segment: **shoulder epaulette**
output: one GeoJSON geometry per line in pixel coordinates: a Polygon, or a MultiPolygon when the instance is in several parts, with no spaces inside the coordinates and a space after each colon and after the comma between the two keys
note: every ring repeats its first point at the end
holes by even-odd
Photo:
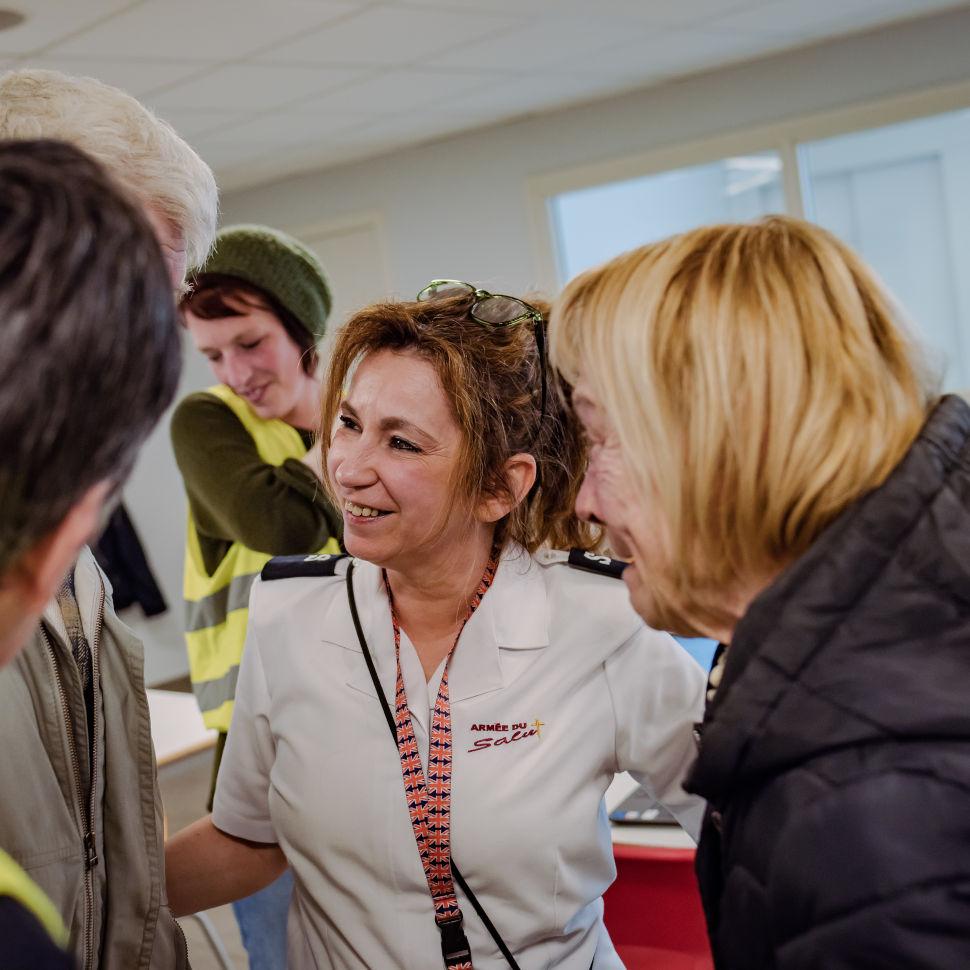
{"type": "Polygon", "coordinates": [[[312,554],[304,555],[274,557],[262,567],[261,578],[267,581],[287,578],[308,576],[317,577],[330,577],[338,575],[339,564],[351,558],[346,554],[312,554]]]}
{"type": "Polygon", "coordinates": [[[541,550],[535,554],[539,562],[545,565],[555,563],[564,563],[574,568],[614,578],[621,578],[624,570],[628,564],[625,561],[611,558],[605,555],[585,551],[581,549],[572,549],[567,552],[558,550],[541,550]]]}

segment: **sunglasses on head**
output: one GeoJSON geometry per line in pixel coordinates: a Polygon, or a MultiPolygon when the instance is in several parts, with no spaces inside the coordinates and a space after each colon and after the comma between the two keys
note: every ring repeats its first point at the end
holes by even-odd
{"type": "MultiPolygon", "coordinates": [[[[418,302],[457,297],[473,298],[469,313],[472,319],[484,325],[498,327],[513,326],[527,321],[531,322],[540,359],[541,388],[539,428],[546,414],[547,392],[546,359],[543,315],[538,309],[518,298],[501,294],[494,294],[463,281],[434,279],[418,293],[416,298],[418,302]]],[[[538,435],[538,427],[534,438],[538,435]]]]}

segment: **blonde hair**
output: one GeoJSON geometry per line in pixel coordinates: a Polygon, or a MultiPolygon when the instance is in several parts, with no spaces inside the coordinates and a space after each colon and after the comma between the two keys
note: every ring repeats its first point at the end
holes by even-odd
{"type": "Polygon", "coordinates": [[[847,506],[883,481],[911,445],[927,415],[929,392],[916,351],[905,334],[891,299],[862,260],[827,231],[791,217],[769,217],[757,223],[706,227],[629,252],[571,281],[554,307],[550,331],[552,360],[571,382],[582,376],[615,430],[639,504],[654,508],[665,548],[658,574],[648,577],[658,612],[673,628],[697,629],[696,619],[722,622],[725,592],[772,575],[802,553],[847,506]]]}
{"type": "Polygon", "coordinates": [[[128,94],[89,77],[73,77],[51,70],[23,69],[0,75],[0,138],[17,140],[43,138],[67,141],[96,159],[137,204],[155,206],[184,233],[188,267],[200,266],[212,245],[216,231],[218,195],[212,170],[172,128],[128,94]]]}

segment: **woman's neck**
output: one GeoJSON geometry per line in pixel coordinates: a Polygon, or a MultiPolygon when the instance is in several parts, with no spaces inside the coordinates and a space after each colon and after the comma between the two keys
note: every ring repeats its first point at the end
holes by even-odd
{"type": "Polygon", "coordinates": [[[738,583],[732,591],[724,596],[721,604],[721,614],[719,621],[706,624],[699,629],[701,634],[729,646],[734,635],[736,627],[747,612],[754,599],[776,579],[780,569],[743,583],[738,583]]]}
{"type": "Polygon", "coordinates": [[[294,407],[283,419],[288,425],[303,430],[316,431],[318,427],[320,418],[322,385],[313,375],[301,374],[301,388],[299,397],[294,407]]]}
{"type": "Polygon", "coordinates": [[[395,611],[401,628],[406,631],[421,661],[428,679],[451,649],[465,619],[472,599],[480,583],[491,553],[492,535],[484,530],[460,544],[458,548],[434,562],[420,561],[415,569],[401,570],[387,569],[386,573],[393,598],[395,611]]]}

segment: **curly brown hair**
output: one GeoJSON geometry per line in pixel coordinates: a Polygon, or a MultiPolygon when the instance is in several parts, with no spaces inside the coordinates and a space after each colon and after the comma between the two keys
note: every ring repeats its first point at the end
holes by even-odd
{"type": "MultiPolygon", "coordinates": [[[[575,516],[575,501],[587,462],[587,451],[580,427],[568,404],[568,388],[556,385],[551,371],[545,414],[540,423],[541,360],[532,328],[528,323],[505,327],[480,324],[470,317],[473,297],[458,296],[422,302],[390,302],[371,305],[355,313],[337,333],[325,380],[321,422],[324,462],[345,387],[354,368],[365,355],[379,351],[410,353],[429,362],[436,372],[462,436],[462,453],[456,467],[455,495],[472,506],[480,497],[498,495],[512,499],[512,486],[503,473],[508,458],[518,453],[529,453],[537,460],[538,486],[497,525],[495,539],[500,546],[512,540],[532,552],[541,546],[592,550],[600,543],[601,530],[575,516]]],[[[546,317],[549,304],[531,297],[528,301],[546,317]]]]}

